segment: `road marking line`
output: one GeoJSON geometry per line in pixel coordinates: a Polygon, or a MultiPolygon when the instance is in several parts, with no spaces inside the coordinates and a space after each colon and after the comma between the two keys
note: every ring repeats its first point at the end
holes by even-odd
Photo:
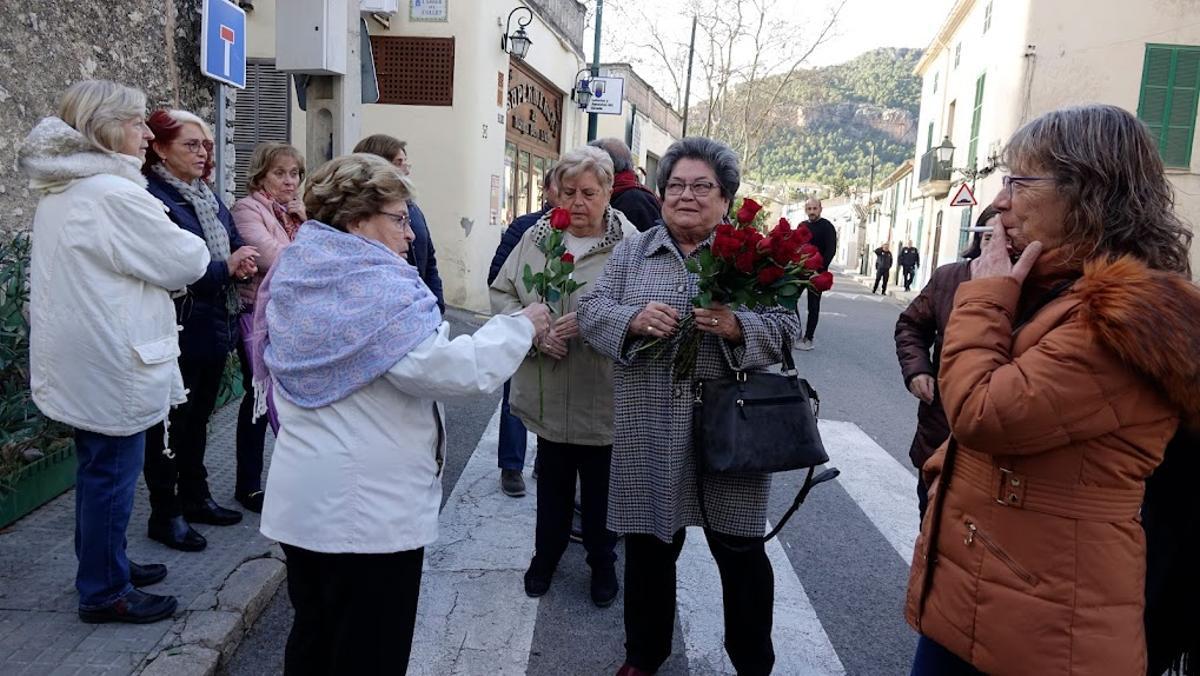
{"type": "Polygon", "coordinates": [[[894,457],[880,446],[855,424],[847,422],[822,420],[819,425],[823,442],[830,459],[830,465],[842,470],[837,480],[906,563],[910,562],[919,528],[918,503],[916,492],[916,477],[894,457]]]}

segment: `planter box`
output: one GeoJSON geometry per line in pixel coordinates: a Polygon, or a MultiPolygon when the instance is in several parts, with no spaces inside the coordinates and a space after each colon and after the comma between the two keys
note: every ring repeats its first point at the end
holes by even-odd
{"type": "Polygon", "coordinates": [[[13,523],[59,495],[74,485],[77,466],[73,444],[20,468],[11,475],[0,479],[0,528],[13,523]]]}

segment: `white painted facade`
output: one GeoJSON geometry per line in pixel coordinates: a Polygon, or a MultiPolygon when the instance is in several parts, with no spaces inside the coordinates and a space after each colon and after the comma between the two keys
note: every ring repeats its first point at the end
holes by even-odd
{"type": "MultiPolygon", "coordinates": [[[[974,169],[991,167],[992,159],[1015,130],[1040,114],[1065,106],[1097,102],[1117,105],[1136,113],[1139,103],[1147,44],[1200,46],[1200,6],[1187,0],[1143,0],[1133,5],[1115,0],[958,0],[915,71],[923,80],[917,145],[915,149],[913,199],[918,204],[922,261],[941,264],[955,260],[964,238],[960,229],[965,217],[973,220],[999,190],[1002,172],[996,171],[975,181],[975,193],[980,205],[971,210],[948,205],[965,174],[955,171],[949,184],[931,192],[932,183],[920,181],[922,156],[948,136],[955,148],[952,167],[970,169],[969,155],[977,82],[984,78],[974,169]]],[[[1193,140],[1190,167],[1167,170],[1176,192],[1178,214],[1194,225],[1200,225],[1200,136],[1193,140]]],[[[1193,246],[1193,270],[1200,270],[1200,248],[1193,246]]],[[[934,265],[923,265],[918,283],[923,284],[934,265]]]]}
{"type": "MultiPolygon", "coordinates": [[[[513,167],[506,168],[506,142],[510,57],[499,46],[509,12],[524,2],[450,2],[448,22],[409,21],[409,1],[403,1],[387,29],[373,19],[366,20],[371,35],[454,38],[453,106],[363,105],[361,134],[386,133],[406,141],[418,193],[416,199],[426,216],[435,248],[447,304],[485,313],[489,308],[485,275],[512,209],[507,209],[513,167]],[[495,196],[493,187],[498,181],[500,193],[495,196]]],[[[569,98],[574,75],[584,64],[582,51],[532,2],[534,18],[525,29],[533,42],[524,63],[535,76],[549,85],[548,92],[562,97],[557,156],[586,142],[587,118],[569,98]]],[[[286,0],[256,0],[254,11],[248,15],[248,57],[273,58],[275,50],[275,13],[286,0]]],[[[292,104],[292,144],[304,150],[305,114],[292,104]]],[[[518,14],[510,29],[516,31],[518,14]]]]}

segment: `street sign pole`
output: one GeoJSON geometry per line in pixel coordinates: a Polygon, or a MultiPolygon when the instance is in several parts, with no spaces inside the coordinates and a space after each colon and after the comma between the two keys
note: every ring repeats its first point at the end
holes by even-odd
{"type": "MultiPolygon", "coordinates": [[[[601,31],[603,7],[603,0],[597,0],[596,9],[596,24],[595,28],[592,73],[592,77],[598,77],[600,73],[600,67],[601,31]]],[[[590,113],[588,117],[588,132],[587,139],[589,142],[596,139],[598,131],[598,116],[594,113],[590,113]]]]}
{"type": "Polygon", "coordinates": [[[226,120],[227,116],[225,106],[226,92],[224,83],[217,81],[215,85],[215,94],[214,98],[216,111],[216,124],[214,144],[215,155],[214,159],[216,169],[215,184],[217,188],[217,192],[223,199],[227,198],[225,191],[225,185],[226,173],[224,163],[225,152],[226,120]]]}

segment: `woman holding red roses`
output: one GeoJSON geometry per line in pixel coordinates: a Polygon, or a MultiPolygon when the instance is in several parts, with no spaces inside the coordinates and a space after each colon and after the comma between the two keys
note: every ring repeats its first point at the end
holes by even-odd
{"type": "MultiPolygon", "coordinates": [[[[615,535],[605,527],[613,428],[612,367],[610,360],[582,341],[576,316],[579,293],[546,299],[559,316],[553,327],[536,346],[539,353],[529,356],[511,380],[510,408],[538,438],[538,479],[535,553],[524,578],[525,591],[531,598],[546,594],[559,560],[568,545],[575,501],[576,476],[579,480],[584,545],[592,572],[591,597],[596,606],[608,607],[619,592],[615,569],[615,535]],[[543,357],[553,361],[551,366],[540,364],[543,357]]],[[[585,146],[565,154],[553,171],[559,204],[525,233],[490,287],[493,311],[506,314],[543,301],[536,287],[526,282],[526,275],[534,270],[549,271],[554,278],[567,277],[577,285],[590,285],[600,274],[615,246],[638,231],[621,212],[608,206],[614,177],[612,161],[603,150],[585,146]],[[546,241],[559,242],[566,246],[556,261],[546,261],[546,241]]]]}
{"type": "MultiPolygon", "coordinates": [[[[615,417],[608,527],[626,535],[625,590],[626,658],[620,676],[655,673],[671,653],[676,587],[675,566],[688,526],[701,526],[692,435],[694,381],[728,377],[734,369],[755,369],[781,362],[785,345],[792,343],[800,329],[795,313],[780,307],[737,311],[715,303],[693,309],[692,299],[698,295],[700,277],[685,267],[707,250],[729,254],[743,249],[746,237],[758,237],[738,269],[751,270],[772,254],[769,246],[760,247],[761,233],[724,222],[741,180],[737,157],[726,145],[706,138],[688,138],[674,143],[660,161],[657,182],[663,199],[663,225],[618,244],[601,277],[585,293],[579,308],[579,324],[588,343],[614,361],[615,417]],[[690,314],[700,336],[690,377],[675,379],[672,363],[681,341],[669,343],[667,358],[654,358],[652,350],[639,350],[646,342],[675,336],[690,314]]],[[[720,571],[725,607],[725,646],[739,675],[769,674],[775,661],[772,642],[773,572],[762,542],[770,475],[705,476],[704,493],[712,530],[704,533],[720,571]]],[[[791,230],[778,236],[803,237],[791,230]]]]}

